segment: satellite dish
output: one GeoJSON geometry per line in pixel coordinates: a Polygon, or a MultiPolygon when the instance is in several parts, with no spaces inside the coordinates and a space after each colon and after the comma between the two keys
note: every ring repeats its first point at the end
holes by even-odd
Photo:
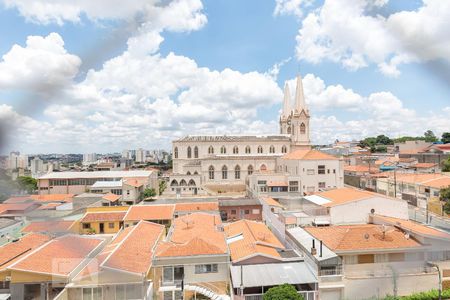
{"type": "Polygon", "coordinates": [[[366,234],[365,232],[364,237],[367,241],[368,240],[370,236],[367,232],[366,234]]]}

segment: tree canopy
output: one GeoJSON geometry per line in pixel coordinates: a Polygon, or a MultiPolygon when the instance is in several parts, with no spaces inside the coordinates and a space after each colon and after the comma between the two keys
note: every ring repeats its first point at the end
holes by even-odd
{"type": "Polygon", "coordinates": [[[304,300],[303,296],[299,295],[296,290],[295,287],[289,284],[284,284],[279,286],[271,288],[263,295],[263,300],[304,300]]]}
{"type": "Polygon", "coordinates": [[[444,132],[442,135],[441,141],[445,144],[448,143],[450,143],[450,132],[444,132]]]}
{"type": "Polygon", "coordinates": [[[37,184],[37,180],[31,177],[27,176],[19,176],[17,179],[18,184],[19,186],[22,190],[26,190],[28,193],[32,193],[36,191],[38,187],[37,184]]]}
{"type": "Polygon", "coordinates": [[[151,188],[146,188],[143,193],[143,197],[146,198],[151,198],[156,196],[156,192],[155,189],[151,188]]]}

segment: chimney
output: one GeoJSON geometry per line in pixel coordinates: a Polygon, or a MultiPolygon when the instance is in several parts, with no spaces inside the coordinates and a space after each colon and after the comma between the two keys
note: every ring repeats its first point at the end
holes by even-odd
{"type": "Polygon", "coordinates": [[[312,255],[316,255],[317,253],[317,251],[315,247],[315,240],[313,237],[312,241],[312,245],[311,252],[312,255]]]}
{"type": "Polygon", "coordinates": [[[322,257],[322,247],[323,243],[321,239],[320,242],[320,252],[319,256],[322,257]]]}

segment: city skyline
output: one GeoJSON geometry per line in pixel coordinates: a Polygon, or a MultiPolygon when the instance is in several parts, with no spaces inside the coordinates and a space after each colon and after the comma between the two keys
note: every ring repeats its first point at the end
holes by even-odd
{"type": "Polygon", "coordinates": [[[69,6],[44,12],[38,8],[47,1],[37,1],[35,6],[26,6],[22,0],[3,1],[0,11],[2,33],[0,70],[7,75],[0,77],[0,119],[5,139],[1,151],[5,153],[15,149],[25,153],[97,153],[118,152],[127,148],[170,148],[170,141],[188,134],[278,134],[278,116],[281,109],[283,84],[287,80],[293,89],[295,75],[299,73],[303,76],[306,100],[311,109],[311,139],[314,144],[332,143],[336,138],[342,140],[357,139],[378,134],[386,134],[392,137],[404,135],[421,135],[430,128],[439,136],[450,127],[450,121],[447,116],[450,111],[448,83],[445,76],[448,72],[448,37],[445,22],[449,10],[443,1],[359,1],[347,6],[345,1],[311,1],[279,0],[271,2],[205,1],[173,2],[164,6],[136,1],[124,10],[76,2],[69,6]],[[351,24],[345,24],[334,18],[330,11],[339,11],[355,21],[351,24]],[[360,30],[366,28],[380,34],[373,41],[360,30]],[[432,19],[434,25],[421,32],[418,27],[432,19]],[[42,56],[42,63],[25,63],[42,56]],[[396,39],[395,32],[405,34],[401,41],[396,39]],[[347,38],[340,35],[339,30],[346,33],[347,38]]]}

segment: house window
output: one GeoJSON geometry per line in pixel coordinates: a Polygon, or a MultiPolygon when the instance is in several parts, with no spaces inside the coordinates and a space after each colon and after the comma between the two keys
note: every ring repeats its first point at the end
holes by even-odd
{"type": "Polygon", "coordinates": [[[226,154],[226,147],[224,146],[222,146],[220,152],[221,150],[221,154],[226,154]]]}
{"type": "Polygon", "coordinates": [[[374,255],[372,254],[364,254],[362,255],[358,255],[358,264],[373,263],[374,263],[374,255]]]}
{"type": "Polygon", "coordinates": [[[246,154],[250,154],[251,153],[251,149],[250,146],[246,146],[245,151],[246,154]]]}
{"type": "Polygon", "coordinates": [[[233,154],[238,154],[239,152],[239,150],[237,146],[234,146],[233,149],[233,154]]]}
{"type": "Polygon", "coordinates": [[[234,215],[236,215],[236,210],[232,209],[234,210],[231,210],[231,214],[234,215]]]}
{"type": "Polygon", "coordinates": [[[275,148],[272,144],[272,146],[270,146],[269,151],[271,153],[275,153],[275,148]]]}
{"type": "Polygon", "coordinates": [[[251,175],[252,174],[254,170],[253,171],[253,167],[254,166],[250,165],[248,167],[248,175],[251,175]]]}
{"type": "Polygon", "coordinates": [[[100,287],[96,287],[94,288],[83,288],[82,291],[83,296],[83,300],[98,300],[102,299],[102,288],[100,287]]]}
{"type": "Polygon", "coordinates": [[[208,154],[214,154],[214,148],[211,146],[209,146],[208,150],[208,154]]]}
{"type": "Polygon", "coordinates": [[[198,158],[198,148],[196,145],[194,148],[194,158],[198,158]]]}
{"type": "Polygon", "coordinates": [[[218,272],[218,264],[203,264],[201,265],[195,265],[195,274],[216,273],[218,272]]]}
{"type": "Polygon", "coordinates": [[[318,174],[325,174],[325,165],[319,165],[318,168],[318,174]]]}
{"type": "Polygon", "coordinates": [[[227,167],[224,165],[222,168],[222,179],[227,179],[227,175],[228,171],[227,167]]]}
{"type": "Polygon", "coordinates": [[[91,228],[90,223],[83,223],[82,225],[83,229],[90,229],[91,228]]]}
{"type": "Polygon", "coordinates": [[[192,155],[192,151],[190,145],[187,149],[187,158],[191,158],[192,155]]]}
{"type": "Polygon", "coordinates": [[[257,151],[257,153],[262,154],[263,153],[263,149],[262,146],[258,146],[257,151]]]}
{"type": "Polygon", "coordinates": [[[209,175],[209,179],[212,180],[214,179],[214,167],[212,166],[210,166],[208,170],[209,175]]]}
{"type": "Polygon", "coordinates": [[[245,210],[244,213],[245,215],[249,215],[250,214],[250,210],[245,210]]]}
{"type": "Polygon", "coordinates": [[[114,225],[116,224],[112,223],[108,223],[109,230],[110,229],[114,229],[115,226],[114,225]]]}
{"type": "Polygon", "coordinates": [[[289,191],[292,192],[297,192],[299,191],[298,182],[299,181],[289,181],[289,191]]]}
{"type": "Polygon", "coordinates": [[[236,165],[235,170],[235,179],[240,179],[240,166],[238,165],[236,165]]]}
{"type": "Polygon", "coordinates": [[[287,148],[284,144],[282,147],[282,153],[287,153],[287,148]]]}
{"type": "Polygon", "coordinates": [[[178,149],[176,146],[174,149],[174,157],[177,158],[178,158],[178,149]]]}
{"type": "Polygon", "coordinates": [[[336,172],[335,168],[334,170],[333,168],[333,174],[337,173],[336,172]]]}
{"type": "Polygon", "coordinates": [[[325,188],[326,187],[326,183],[324,182],[319,182],[318,185],[319,188],[325,188]]]}

